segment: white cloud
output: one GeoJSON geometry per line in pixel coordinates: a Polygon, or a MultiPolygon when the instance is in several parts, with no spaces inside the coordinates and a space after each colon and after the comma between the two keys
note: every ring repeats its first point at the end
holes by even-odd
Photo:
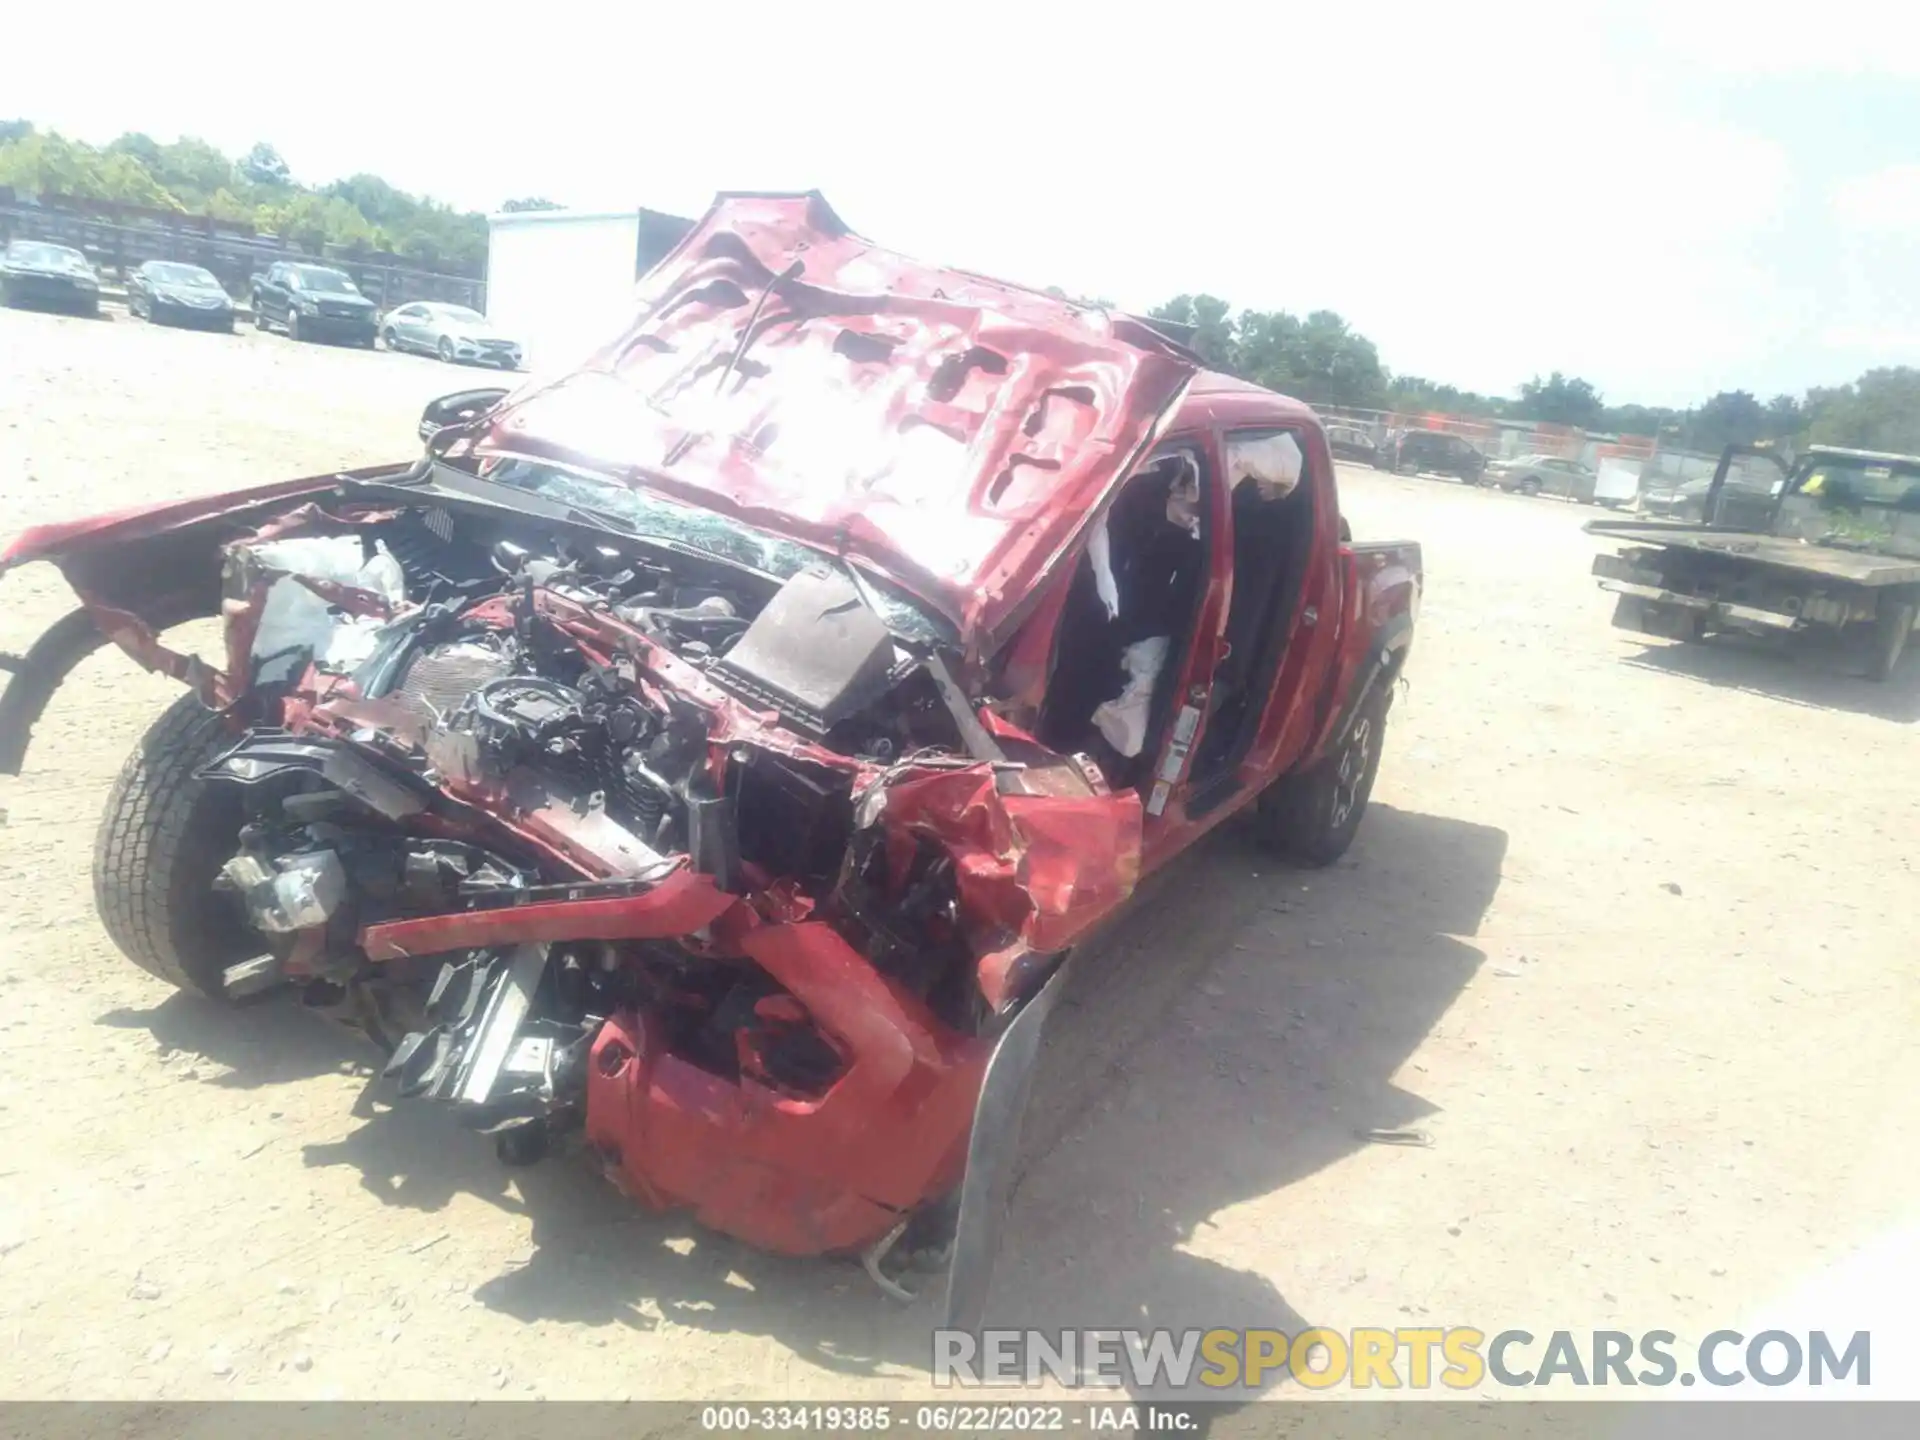
{"type": "Polygon", "coordinates": [[[1389,6],[1357,31],[1350,11],[1182,3],[1175,29],[1118,10],[974,0],[960,20],[944,12],[847,0],[831,14],[740,0],[722,25],[701,9],[618,11],[553,0],[513,29],[511,66],[428,61],[463,85],[504,87],[512,103],[496,108],[396,81],[409,61],[445,51],[438,12],[339,0],[327,23],[335,34],[379,36],[379,53],[355,64],[383,89],[381,102],[345,104],[321,87],[287,87],[252,66],[280,29],[306,43],[312,20],[266,12],[151,35],[139,49],[28,45],[37,62],[9,76],[7,108],[101,141],[124,129],[201,133],[232,151],[267,138],[309,182],[364,169],[474,208],[533,193],[584,206],[639,204],[695,212],[717,188],[821,188],[853,226],[891,247],[1036,284],[1058,284],[1140,306],[1202,288],[1248,308],[1337,309],[1375,340],[1392,368],[1496,392],[1555,367],[1588,376],[1612,398],[1683,403],[1747,379],[1758,356],[1791,348],[1790,318],[1819,307],[1761,258],[1785,208],[1825,200],[1797,195],[1787,158],[1773,144],[1688,112],[1696,71],[1902,64],[1898,36],[1920,23],[1901,14],[1852,27],[1796,12],[1663,0],[1640,10],[1483,3],[1389,6]],[[166,78],[199,66],[222,84],[180,87],[166,78]]]}
{"type": "Polygon", "coordinates": [[[1833,208],[1839,221],[1848,229],[1866,234],[1920,235],[1920,164],[1905,164],[1850,178],[1836,187],[1833,196],[1833,208]]]}
{"type": "Polygon", "coordinates": [[[1825,347],[1837,350],[1855,350],[1894,358],[1909,357],[1920,350],[1920,327],[1906,329],[1878,325],[1864,324],[1825,327],[1819,334],[1819,343],[1825,347]]]}
{"type": "Polygon", "coordinates": [[[1816,9],[1788,0],[1634,0],[1622,6],[1617,0],[1609,15],[1615,29],[1652,40],[1655,46],[1702,73],[1728,75],[1920,75],[1920,10],[1891,0],[1824,0],[1816,9]]]}

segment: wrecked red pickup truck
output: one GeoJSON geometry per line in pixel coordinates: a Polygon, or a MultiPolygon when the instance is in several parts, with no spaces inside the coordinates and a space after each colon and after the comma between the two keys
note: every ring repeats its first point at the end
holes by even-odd
{"type": "Polygon", "coordinates": [[[0,704],[0,771],[19,773],[30,729],[66,673],[105,640],[190,687],[128,760],[99,829],[94,878],[103,925],[131,961],[178,986],[226,999],[285,992],[373,1037],[400,1092],[446,1102],[515,1163],[580,1143],[628,1193],[778,1253],[855,1253],[895,1292],[903,1256],[950,1256],[949,1318],[978,1322],[1034,1053],[1072,947],[1126,902],[1140,878],[1239,810],[1275,845],[1322,865],[1345,851],[1366,805],[1422,588],[1417,545],[1349,543],[1322,426],[1301,403],[1215,374],[1149,324],[890,254],[852,235],[818,196],[726,195],[642,283],[638,319],[579,371],[514,392],[470,392],[429,406],[421,459],[28,530],[6,546],[0,565],[58,564],[82,603],[20,658],[0,704]],[[225,621],[219,666],[166,647],[167,628],[210,615],[225,621]]]}

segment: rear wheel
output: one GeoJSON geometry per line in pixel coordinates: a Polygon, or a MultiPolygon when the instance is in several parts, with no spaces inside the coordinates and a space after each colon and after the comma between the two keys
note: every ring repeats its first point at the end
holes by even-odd
{"type": "Polygon", "coordinates": [[[1336,748],[1308,770],[1280,778],[1261,797],[1254,811],[1255,827],[1265,845],[1305,864],[1322,868],[1342,858],[1354,839],[1367,806],[1380,761],[1392,688],[1389,681],[1368,698],[1336,748]]]}
{"type": "Polygon", "coordinates": [[[144,735],[113,785],[96,836],[93,871],[96,907],[110,939],[138,967],[178,988],[222,998],[225,968],[264,952],[266,948],[244,923],[236,901],[212,889],[220,868],[235,852],[243,818],[238,796],[228,787],[209,787],[193,773],[232,741],[217,716],[190,693],[177,700],[144,735]]]}
{"type": "Polygon", "coordinates": [[[450,364],[454,362],[455,356],[454,348],[450,339],[443,336],[440,340],[437,348],[438,358],[442,361],[450,364]]]}
{"type": "Polygon", "coordinates": [[[1868,674],[1874,681],[1886,681],[1891,677],[1903,654],[1916,621],[1916,605],[1914,601],[1894,602],[1890,597],[1881,601],[1877,617],[1868,674]]]}
{"type": "Polygon", "coordinates": [[[290,307],[286,319],[286,334],[290,340],[297,342],[303,340],[298,311],[290,307]]]}
{"type": "Polygon", "coordinates": [[[1531,497],[1537,497],[1541,491],[1540,481],[1535,476],[1527,476],[1520,481],[1517,487],[1522,494],[1531,497]]]}

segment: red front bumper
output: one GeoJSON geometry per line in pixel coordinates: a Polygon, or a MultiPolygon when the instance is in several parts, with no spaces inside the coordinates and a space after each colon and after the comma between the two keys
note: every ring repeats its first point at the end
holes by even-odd
{"type": "Polygon", "coordinates": [[[880,1239],[910,1210],[958,1183],[989,1047],[987,1041],[960,1036],[937,1021],[917,1000],[895,988],[826,924],[804,923],[756,929],[742,949],[805,1005],[824,1030],[848,1048],[848,1066],[834,1085],[817,1100],[794,1100],[745,1078],[729,1082],[667,1052],[656,1022],[631,1010],[610,1018],[593,1044],[588,1076],[586,1134],[616,1185],[654,1208],[690,1207],[704,1224],[764,1249],[795,1256],[861,1249],[880,1239]]]}

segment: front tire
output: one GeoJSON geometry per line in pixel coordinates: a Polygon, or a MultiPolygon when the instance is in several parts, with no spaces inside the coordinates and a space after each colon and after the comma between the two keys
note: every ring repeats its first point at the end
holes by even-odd
{"type": "Polygon", "coordinates": [[[107,935],[126,957],[143,970],[182,989],[217,999],[222,996],[225,968],[266,951],[266,945],[245,926],[235,901],[212,888],[221,866],[236,852],[243,815],[238,795],[229,787],[210,787],[193,773],[232,742],[219,717],[190,693],[177,700],[144,735],[112,787],[96,836],[92,874],[96,906],[107,935]]]}
{"type": "Polygon", "coordinates": [[[1521,494],[1528,497],[1537,497],[1541,492],[1541,484],[1537,478],[1529,476],[1522,479],[1517,487],[1521,494]]]}
{"type": "Polygon", "coordinates": [[[1310,769],[1281,777],[1259,798],[1254,815],[1256,829],[1264,845],[1308,866],[1325,867],[1338,861],[1352,844],[1369,801],[1381,756],[1392,690],[1388,679],[1363,705],[1337,747],[1310,769]]]}
{"type": "Polygon", "coordinates": [[[387,351],[398,354],[399,349],[396,332],[390,327],[381,332],[381,341],[387,351]]]}
{"type": "Polygon", "coordinates": [[[286,331],[288,339],[295,342],[302,342],[303,338],[298,311],[290,308],[287,315],[286,324],[286,331]]]}
{"type": "Polygon", "coordinates": [[[439,341],[437,349],[438,358],[445,363],[452,364],[455,360],[454,349],[451,340],[443,336],[439,341]]]}

